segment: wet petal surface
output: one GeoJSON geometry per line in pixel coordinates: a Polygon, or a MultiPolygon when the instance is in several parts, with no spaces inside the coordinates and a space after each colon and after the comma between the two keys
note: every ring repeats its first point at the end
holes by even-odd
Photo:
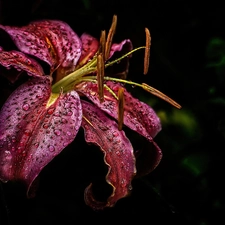
{"type": "Polygon", "coordinates": [[[52,103],[51,105],[48,105],[48,101],[51,94],[50,84],[50,80],[46,77],[42,79],[33,78],[19,87],[9,98],[0,111],[0,179],[5,182],[9,180],[20,180],[24,182],[28,188],[28,192],[32,183],[44,166],[45,166],[69,144],[73,141],[80,127],[82,116],[81,104],[78,94],[73,91],[67,94],[59,94],[52,103]]]}
{"type": "Polygon", "coordinates": [[[0,64],[8,69],[9,69],[12,67],[16,69],[20,72],[21,71],[25,71],[29,74],[27,75],[36,76],[40,76],[44,75],[43,69],[42,68],[34,59],[30,58],[26,55],[20,52],[16,51],[6,51],[2,50],[1,52],[0,50],[0,64]]]}
{"type": "Polygon", "coordinates": [[[133,148],[129,140],[125,135],[124,131],[119,131],[116,122],[108,118],[106,114],[96,107],[90,103],[83,101],[82,100],[83,114],[85,118],[82,123],[82,127],[84,128],[85,132],[85,138],[86,142],[90,142],[95,144],[100,147],[104,154],[104,160],[108,167],[108,173],[106,177],[106,181],[113,187],[113,192],[109,198],[108,198],[106,203],[96,201],[93,196],[91,189],[91,185],[87,187],[85,193],[85,197],[86,203],[95,209],[101,209],[105,207],[110,207],[114,205],[120,198],[126,197],[131,189],[131,182],[136,172],[135,162],[135,158],[133,154],[133,148]]]}
{"type": "Polygon", "coordinates": [[[85,33],[81,35],[82,49],[81,56],[79,60],[79,64],[82,65],[88,62],[88,60],[93,58],[93,57],[96,53],[97,52],[99,47],[99,43],[97,39],[88,34],[85,33]]]}
{"type": "MultiPolygon", "coordinates": [[[[124,93],[124,103],[125,101],[124,110],[124,123],[126,126],[142,135],[151,141],[161,129],[161,124],[159,118],[151,107],[148,105],[135,98],[129,93],[128,93],[125,88],[124,93]]],[[[101,109],[116,119],[118,119],[118,102],[116,98],[106,89],[104,89],[104,102],[100,103],[99,99],[98,94],[97,84],[91,82],[87,82],[79,85],[79,91],[84,94],[101,109]]],[[[118,96],[118,91],[121,86],[120,84],[109,81],[108,80],[105,84],[118,96]]]]}
{"type": "Polygon", "coordinates": [[[16,27],[4,26],[0,25],[0,27],[8,33],[11,37],[14,42],[21,51],[25,53],[30,54],[48,63],[50,66],[55,67],[59,65],[63,67],[71,67],[76,65],[80,57],[82,48],[80,39],[77,35],[69,26],[69,25],[61,21],[51,20],[45,20],[41,21],[37,21],[33,22],[26,26],[20,27],[16,27]]]}

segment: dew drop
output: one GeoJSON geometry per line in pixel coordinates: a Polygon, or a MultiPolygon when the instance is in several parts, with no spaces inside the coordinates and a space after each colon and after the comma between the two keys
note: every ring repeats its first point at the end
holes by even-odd
{"type": "Polygon", "coordinates": [[[31,131],[27,129],[27,130],[24,131],[24,133],[26,136],[30,136],[31,135],[31,131]]]}
{"type": "Polygon", "coordinates": [[[67,131],[67,135],[70,136],[71,136],[71,132],[69,131],[67,131]]]}
{"type": "Polygon", "coordinates": [[[64,147],[67,147],[68,145],[67,141],[66,143],[65,141],[63,144],[64,147]]]}
{"type": "Polygon", "coordinates": [[[39,143],[37,142],[33,144],[35,145],[34,146],[37,148],[39,147],[39,143]]]}
{"type": "Polygon", "coordinates": [[[12,155],[11,155],[10,151],[5,151],[5,158],[7,161],[12,159],[12,155]]]}
{"type": "Polygon", "coordinates": [[[29,110],[30,106],[28,103],[24,103],[26,104],[23,104],[22,109],[26,111],[29,110]]]}
{"type": "Polygon", "coordinates": [[[120,151],[116,151],[116,155],[119,156],[121,155],[120,151]]]}
{"type": "Polygon", "coordinates": [[[119,135],[119,133],[115,131],[112,132],[114,133],[112,133],[114,137],[118,137],[119,135]]]}
{"type": "Polygon", "coordinates": [[[43,98],[43,95],[42,94],[38,94],[37,93],[36,98],[41,99],[43,98]]]}
{"type": "Polygon", "coordinates": [[[67,123],[67,120],[63,118],[62,119],[62,123],[65,124],[67,123]]]}
{"type": "Polygon", "coordinates": [[[73,112],[70,110],[67,111],[67,116],[72,116],[73,112]]]}
{"type": "Polygon", "coordinates": [[[55,109],[56,108],[51,108],[46,112],[50,115],[53,114],[53,113],[55,109]]]}
{"type": "Polygon", "coordinates": [[[124,178],[121,180],[121,186],[124,188],[126,186],[126,182],[124,178]]]}
{"type": "Polygon", "coordinates": [[[70,108],[71,104],[72,103],[67,102],[66,104],[65,102],[64,108],[70,108]]]}
{"type": "Polygon", "coordinates": [[[44,123],[43,126],[44,129],[47,129],[50,125],[48,123],[44,123]]]}
{"type": "Polygon", "coordinates": [[[16,137],[14,136],[13,135],[11,139],[14,144],[16,141],[16,137]]]}
{"type": "Polygon", "coordinates": [[[59,117],[60,117],[60,113],[58,111],[54,113],[54,116],[59,117]]]}
{"type": "Polygon", "coordinates": [[[54,130],[54,134],[58,136],[61,134],[60,130],[54,130]]]}
{"type": "Polygon", "coordinates": [[[55,147],[51,145],[48,147],[48,148],[50,152],[54,152],[55,151],[55,147]]]}

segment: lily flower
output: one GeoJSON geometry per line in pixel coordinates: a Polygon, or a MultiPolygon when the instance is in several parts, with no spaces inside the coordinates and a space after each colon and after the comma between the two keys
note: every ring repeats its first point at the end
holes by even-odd
{"type": "Polygon", "coordinates": [[[114,206],[118,200],[128,195],[132,188],[131,183],[136,174],[136,155],[131,143],[123,130],[124,125],[142,136],[151,144],[151,148],[145,150],[151,157],[147,171],[148,173],[157,167],[162,157],[161,150],[153,139],[161,129],[161,124],[159,118],[150,106],[134,97],[126,90],[124,84],[129,84],[141,87],[145,90],[162,98],[179,108],[180,106],[171,99],[147,84],[140,84],[126,80],[123,75],[105,76],[106,68],[115,65],[124,60],[128,63],[129,57],[132,53],[140,49],[146,49],[145,64],[145,74],[147,72],[150,44],[150,34],[146,28],[147,45],[133,50],[131,41],[127,39],[118,44],[112,44],[112,39],[115,32],[117,17],[114,15],[112,26],[106,38],[106,32],[102,31],[100,41],[85,33],[80,37],[73,31],[69,25],[61,21],[51,20],[36,21],[22,27],[16,27],[0,25],[0,28],[10,36],[17,48],[13,50],[5,50],[0,46],[0,58],[1,72],[5,69],[12,74],[8,77],[10,81],[18,79],[21,74],[27,74],[30,78],[13,92],[2,107],[0,113],[0,181],[5,182],[18,180],[23,182],[27,188],[27,197],[32,195],[34,182],[43,168],[74,140],[80,127],[84,130],[84,136],[87,143],[92,143],[99,146],[104,155],[104,161],[108,167],[106,178],[107,183],[112,186],[112,193],[104,203],[96,201],[91,190],[91,184],[85,189],[85,202],[94,209],[101,209],[114,206]],[[120,52],[125,49],[126,53],[117,59],[111,59],[115,52],[120,52]]]}

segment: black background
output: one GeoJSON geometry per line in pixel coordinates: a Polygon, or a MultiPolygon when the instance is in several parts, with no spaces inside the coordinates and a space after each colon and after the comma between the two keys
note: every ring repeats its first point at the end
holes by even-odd
{"type": "MultiPolygon", "coordinates": [[[[33,225],[40,224],[44,225],[101,224],[149,224],[153,225],[164,224],[182,224],[215,225],[224,223],[224,158],[225,136],[225,101],[224,88],[225,72],[223,64],[215,64],[222,60],[225,54],[224,33],[224,8],[219,1],[206,2],[185,0],[178,1],[154,0],[145,1],[141,0],[137,1],[120,0],[108,1],[40,0],[30,1],[26,0],[20,1],[0,0],[0,23],[6,25],[24,25],[34,20],[41,19],[54,19],[66,21],[79,36],[85,31],[96,37],[100,37],[100,31],[109,28],[114,14],[118,15],[118,24],[115,39],[115,43],[127,38],[132,40],[134,48],[145,44],[144,28],[147,27],[151,30],[152,40],[150,69],[147,76],[142,76],[143,66],[143,54],[139,52],[135,53],[131,59],[129,77],[133,81],[147,83],[173,98],[182,105],[182,109],[178,110],[161,100],[136,88],[131,90],[137,96],[152,105],[162,120],[163,129],[155,139],[162,150],[164,155],[163,159],[155,171],[144,177],[133,180],[133,190],[130,196],[121,200],[112,208],[97,212],[85,205],[83,198],[83,192],[86,186],[93,180],[102,184],[96,191],[103,196],[109,193],[103,178],[106,172],[101,152],[96,148],[86,145],[83,139],[82,130],[78,135],[75,141],[58,156],[41,172],[38,192],[36,197],[32,199],[27,199],[23,188],[17,183],[0,184],[0,225],[11,225],[18,224],[33,225]],[[222,42],[217,45],[212,45],[213,41],[218,39],[222,42]]],[[[6,99],[2,93],[1,104],[6,99]]],[[[2,90],[6,88],[3,80],[2,90]]]]}

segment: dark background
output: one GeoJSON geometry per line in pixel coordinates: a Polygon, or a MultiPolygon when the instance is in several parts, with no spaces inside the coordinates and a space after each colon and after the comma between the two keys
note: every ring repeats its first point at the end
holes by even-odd
{"type": "Polygon", "coordinates": [[[117,14],[118,22],[115,43],[127,38],[132,40],[134,48],[145,44],[144,28],[147,27],[151,30],[152,40],[150,69],[147,76],[142,76],[143,66],[143,52],[136,52],[131,59],[130,66],[129,79],[138,82],[146,82],[171,97],[182,105],[182,109],[178,110],[161,100],[136,88],[131,90],[134,95],[149,103],[156,111],[161,118],[163,129],[157,136],[155,140],[162,149],[164,156],[159,166],[147,176],[133,180],[133,190],[130,196],[121,200],[112,208],[97,212],[85,205],[83,198],[83,192],[86,186],[93,180],[103,184],[96,191],[101,197],[109,193],[103,178],[106,172],[101,153],[98,149],[85,144],[81,131],[74,143],[67,148],[42,171],[37,196],[33,199],[27,199],[24,191],[18,183],[0,184],[0,225],[9,225],[22,224],[27,225],[52,224],[56,225],[89,224],[149,224],[153,225],[170,224],[216,225],[225,223],[224,188],[223,180],[224,176],[225,120],[225,95],[224,91],[225,67],[224,7],[220,1],[211,1],[207,2],[184,0],[176,1],[156,0],[142,1],[115,0],[109,1],[73,0],[44,0],[22,1],[0,0],[0,23],[6,25],[24,25],[35,19],[53,19],[62,20],[68,23],[79,36],[85,31],[96,37],[100,37],[100,31],[110,27],[113,14],[117,14]]]}

